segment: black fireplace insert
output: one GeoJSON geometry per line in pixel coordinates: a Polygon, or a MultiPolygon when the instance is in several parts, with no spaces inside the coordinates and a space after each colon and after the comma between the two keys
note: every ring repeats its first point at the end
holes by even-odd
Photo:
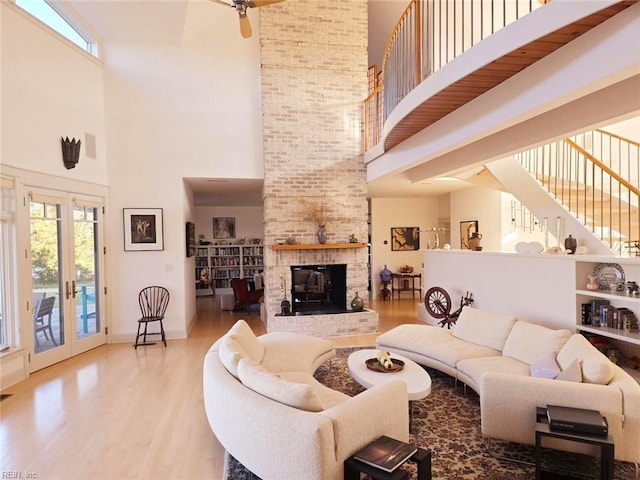
{"type": "Polygon", "coordinates": [[[293,315],[310,315],[346,313],[346,299],[347,291],[346,278],[347,264],[331,264],[329,265],[311,265],[291,266],[291,309],[293,315]]]}

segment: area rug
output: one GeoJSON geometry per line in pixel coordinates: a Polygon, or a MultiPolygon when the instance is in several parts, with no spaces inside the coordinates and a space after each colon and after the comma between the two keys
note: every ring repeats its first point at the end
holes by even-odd
{"type": "MultiPolygon", "coordinates": [[[[512,458],[533,463],[533,447],[529,446],[493,440],[490,449],[481,434],[479,398],[471,389],[456,385],[452,378],[433,369],[427,369],[432,379],[432,393],[423,400],[413,402],[413,415],[411,421],[410,442],[431,451],[433,479],[458,480],[530,480],[534,478],[534,467],[510,461],[500,460],[496,456],[512,458]]],[[[544,479],[553,480],[583,478],[599,478],[599,462],[592,457],[545,449],[543,455],[546,469],[554,472],[544,475],[544,479]]],[[[352,396],[356,395],[364,390],[348,373],[346,358],[357,348],[337,348],[336,358],[320,367],[314,375],[321,383],[352,396]]],[[[225,460],[225,479],[230,480],[260,480],[229,455],[225,460]]],[[[625,462],[616,462],[614,480],[630,480],[636,477],[634,465],[625,462]]],[[[416,478],[415,468],[410,462],[405,468],[416,478]]]]}

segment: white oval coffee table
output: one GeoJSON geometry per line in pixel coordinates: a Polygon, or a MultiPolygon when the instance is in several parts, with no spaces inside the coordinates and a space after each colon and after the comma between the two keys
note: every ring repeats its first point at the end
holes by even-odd
{"type": "Polygon", "coordinates": [[[404,367],[401,371],[389,373],[372,371],[366,365],[366,360],[377,357],[380,350],[370,349],[357,350],[348,357],[348,369],[352,377],[361,385],[368,388],[393,380],[403,380],[407,386],[408,400],[419,400],[424,398],[431,393],[431,378],[424,368],[413,361],[399,354],[391,353],[391,358],[401,360],[405,363],[404,367]]]}

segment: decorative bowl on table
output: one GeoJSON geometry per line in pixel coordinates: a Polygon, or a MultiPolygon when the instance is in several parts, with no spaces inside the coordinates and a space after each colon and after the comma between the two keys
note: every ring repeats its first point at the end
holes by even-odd
{"type": "Polygon", "coordinates": [[[400,273],[404,274],[408,274],[413,273],[414,269],[412,266],[406,265],[401,267],[400,268],[400,273]]]}
{"type": "Polygon", "coordinates": [[[400,371],[404,368],[405,363],[401,360],[397,359],[391,359],[393,365],[391,368],[387,368],[381,364],[377,358],[366,359],[365,363],[368,369],[374,371],[384,373],[392,373],[400,371]]]}

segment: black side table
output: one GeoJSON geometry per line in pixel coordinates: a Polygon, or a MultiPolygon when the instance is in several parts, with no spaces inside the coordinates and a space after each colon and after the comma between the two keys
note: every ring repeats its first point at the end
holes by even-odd
{"type": "MultiPolygon", "coordinates": [[[[408,480],[410,474],[406,471],[398,468],[392,472],[388,472],[364,463],[351,456],[344,463],[344,480],[360,480],[361,473],[364,473],[374,480],[408,480]]],[[[431,465],[431,452],[422,448],[418,448],[417,452],[408,459],[417,464],[417,474],[418,480],[432,480],[431,465]]]]}
{"type": "Polygon", "coordinates": [[[547,423],[536,423],[536,429],[535,436],[536,440],[535,449],[535,466],[536,480],[541,480],[541,451],[542,447],[541,442],[544,437],[555,438],[568,441],[594,445],[600,447],[601,454],[600,463],[600,480],[613,480],[614,476],[614,443],[611,436],[603,437],[585,435],[567,432],[551,431],[547,423]]]}

